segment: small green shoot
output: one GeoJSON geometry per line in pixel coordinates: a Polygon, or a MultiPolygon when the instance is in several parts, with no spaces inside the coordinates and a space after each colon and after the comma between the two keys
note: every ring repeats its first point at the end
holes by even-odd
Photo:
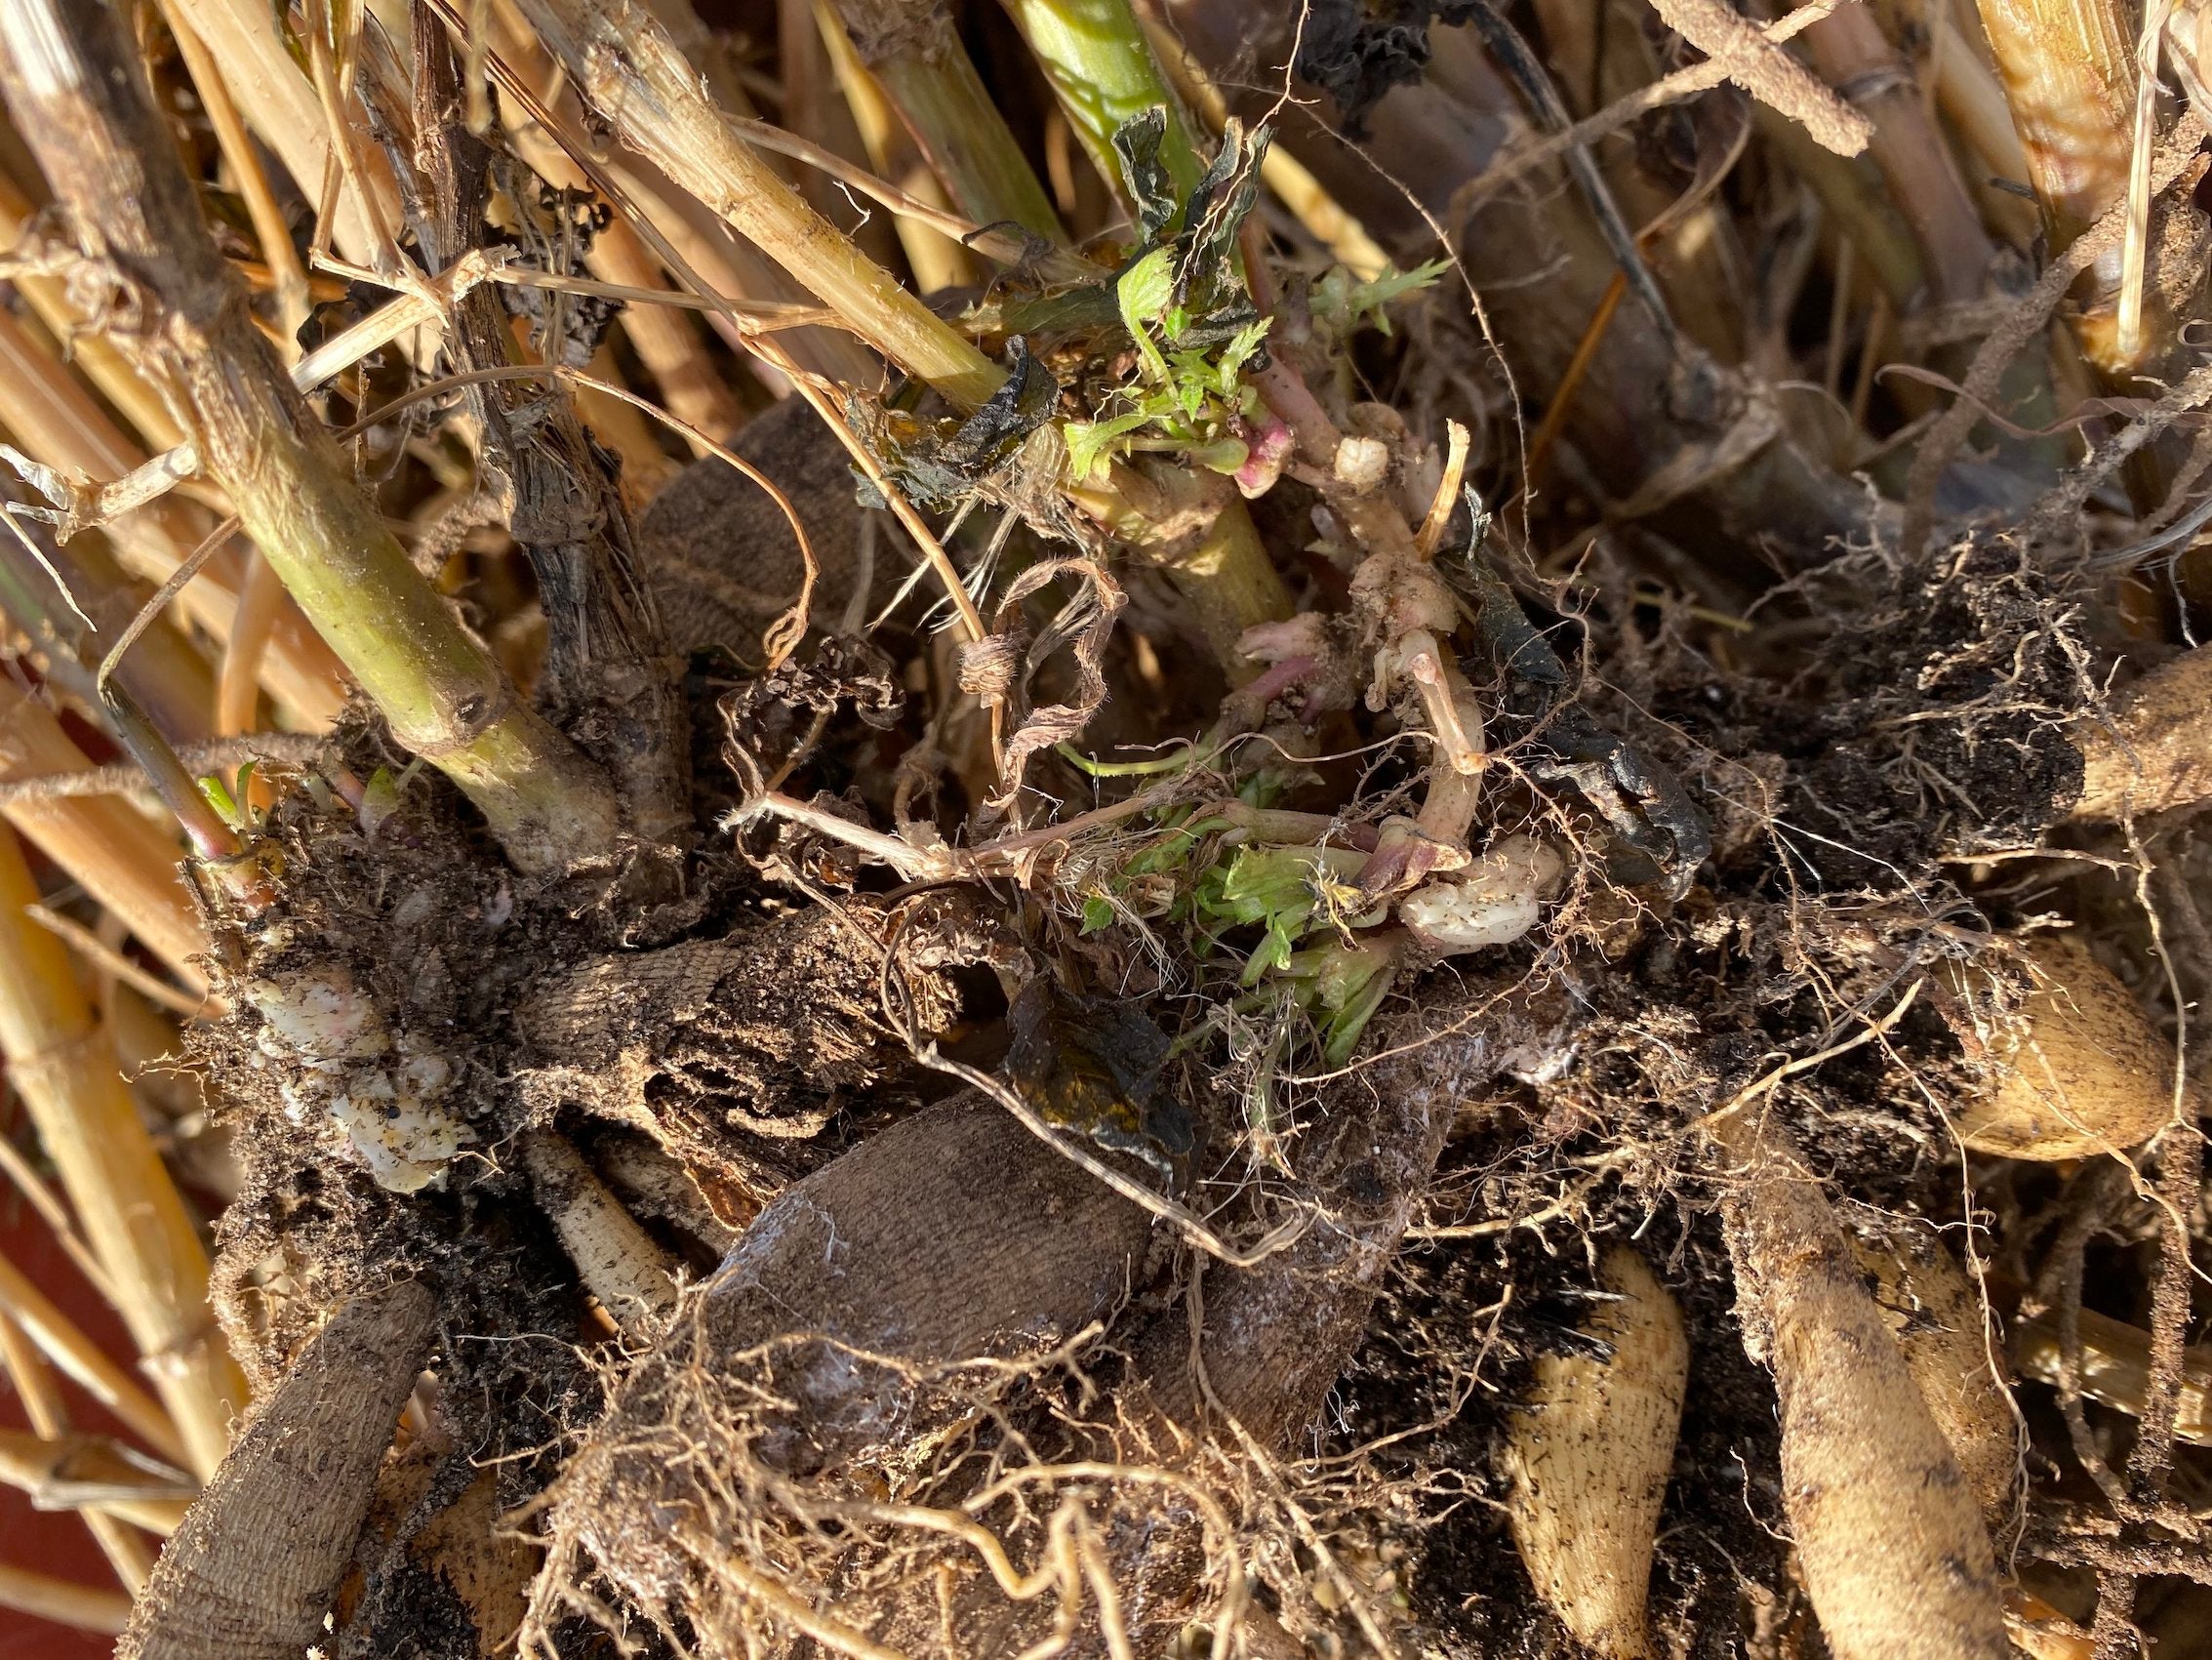
{"type": "Polygon", "coordinates": [[[1223,473],[1234,473],[1247,460],[1250,449],[1234,429],[1259,412],[1258,394],[1242,381],[1242,371],[1260,351],[1268,330],[1266,318],[1244,323],[1214,352],[1190,343],[1195,321],[1186,305],[1175,302],[1175,250],[1162,246],[1146,253],[1123,272],[1115,284],[1116,307],[1138,352],[1138,381],[1111,393],[1115,411],[1092,422],[1069,421],[1065,428],[1070,474],[1078,483],[1093,480],[1109,463],[1137,452],[1166,452],[1223,473]]]}
{"type": "Polygon", "coordinates": [[[1201,755],[1197,745],[1183,740],[1180,748],[1166,754],[1144,760],[1120,761],[1103,761],[1085,755],[1069,743],[1063,742],[1055,746],[1055,753],[1089,777],[1099,779],[1164,775],[1182,771],[1202,759],[1209,762],[1222,751],[1218,749],[1201,755]]]}
{"type": "Polygon", "coordinates": [[[242,835],[251,833],[256,829],[256,816],[252,808],[250,792],[258,762],[249,759],[239,767],[233,779],[227,782],[219,775],[209,774],[196,778],[195,783],[203,797],[230,830],[242,835]]]}
{"type": "Polygon", "coordinates": [[[1315,323],[1340,340],[1347,339],[1369,325],[1386,335],[1392,333],[1387,307],[1398,299],[1430,286],[1453,266],[1450,260],[1440,259],[1421,264],[1408,272],[1389,267],[1370,281],[1359,281],[1342,265],[1333,267],[1314,285],[1309,303],[1315,323]]]}
{"type": "Polygon", "coordinates": [[[357,816],[364,832],[373,838],[384,821],[400,809],[404,792],[423,764],[419,756],[395,777],[387,767],[379,766],[366,783],[357,816]]]}

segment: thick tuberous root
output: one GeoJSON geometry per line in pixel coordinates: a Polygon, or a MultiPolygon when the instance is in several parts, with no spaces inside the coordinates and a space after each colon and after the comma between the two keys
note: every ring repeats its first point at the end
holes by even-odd
{"type": "Polygon", "coordinates": [[[1639,1255],[1615,1246],[1600,1264],[1598,1282],[1609,1301],[1580,1330],[1594,1354],[1541,1356],[1508,1447],[1511,1533],[1533,1583],[1576,1640],[1611,1660],[1641,1660],[1652,1652],[1645,1605],[1662,1501],[1672,1462],[1690,1365],[1680,1308],[1639,1255]]]}
{"type": "Polygon", "coordinates": [[[1977,1499],[1880,1311],[1866,1289],[1829,1205],[1786,1132],[1732,1114],[1709,1126],[1725,1191],[1720,1202],[1745,1315],[1747,1341],[1773,1371],[1781,1413],[1783,1497],[1807,1592],[1830,1648],[1842,1660],[1954,1657],[1999,1660],[2009,1652],[1992,1551],[1977,1499]]]}
{"type": "Polygon", "coordinates": [[[410,1280],[363,1296],[342,1308],[313,1339],[253,1418],[164,1552],[117,1650],[133,1660],[272,1660],[297,1654],[319,1635],[350,1557],[404,1401],[429,1353],[436,1323],[437,1297],[428,1286],[410,1280]]]}

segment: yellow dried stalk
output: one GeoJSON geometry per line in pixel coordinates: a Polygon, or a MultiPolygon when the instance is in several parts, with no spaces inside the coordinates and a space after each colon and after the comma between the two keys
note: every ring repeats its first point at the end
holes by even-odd
{"type": "Polygon", "coordinates": [[[2096,1645],[2091,1635],[2043,1599],[2016,1585],[2008,1593],[2005,1612],[2007,1633],[2015,1647],[2032,1660],[2093,1660],[2096,1645]]]}
{"type": "MultiPolygon", "coordinates": [[[[2134,145],[2135,43],[2111,0],[1979,0],[1980,15],[2013,116],[2053,254],[2062,253],[2128,191],[2134,145]]],[[[2102,255],[2083,279],[2082,308],[2073,325],[2086,356],[2106,373],[2123,372],[2132,365],[2119,351],[2116,310],[2125,243],[2102,255]]]]}
{"type": "MultiPolygon", "coordinates": [[[[658,386],[668,410],[680,420],[718,439],[727,439],[744,420],[744,411],[708,354],[693,321],[668,306],[634,301],[623,311],[619,324],[658,386]]],[[[642,290],[664,290],[659,264],[629,225],[618,219],[601,229],[586,257],[587,265],[605,282],[642,290]]],[[[704,448],[694,445],[695,454],[705,454],[704,448]]]]}
{"type": "Polygon", "coordinates": [[[1864,5],[1847,5],[1807,28],[1803,37],[1820,73],[1834,86],[1873,86],[1860,101],[1860,113],[1870,118],[1869,148],[1888,187],[1890,199],[1910,225],[1922,254],[1933,299],[1940,304],[1959,304],[1981,299],[1994,250],[1928,106],[1871,15],[1864,5]]]}
{"type": "Polygon", "coordinates": [[[0,1606],[73,1628],[104,1635],[120,1635],[125,1629],[132,1605],[132,1598],[0,1562],[0,1606]]]}
{"type": "MultiPolygon", "coordinates": [[[[759,245],[835,309],[847,326],[964,411],[976,407],[1003,383],[1005,373],[801,202],[712,103],[664,30],[632,4],[595,12],[582,0],[519,0],[548,46],[625,142],[759,245]]],[[[1147,480],[1126,467],[1115,469],[1111,488],[1075,493],[1097,519],[1168,571],[1199,612],[1199,623],[1227,665],[1242,668],[1233,646],[1245,627],[1287,614],[1289,599],[1239,499],[1173,470],[1147,480]]],[[[972,612],[972,601],[948,576],[955,605],[972,612]]]]}
{"type": "MultiPolygon", "coordinates": [[[[178,841],[122,798],[111,796],[59,796],[47,799],[11,801],[2,811],[9,823],[120,920],[187,986],[203,992],[208,982],[197,961],[208,951],[207,938],[177,869],[184,853],[178,841]]],[[[10,780],[91,769],[93,763],[77,749],[50,710],[13,681],[0,675],[0,779],[10,780]]]]}
{"type": "Polygon", "coordinates": [[[11,1333],[20,1333],[48,1360],[161,1456],[181,1463],[188,1459],[187,1442],[163,1407],[61,1312],[18,1267],[0,1256],[0,1310],[11,1333]]]}
{"type": "Polygon", "coordinates": [[[283,336],[292,341],[306,319],[310,304],[307,277],[292,239],[290,227],[253,146],[245,125],[214,57],[184,18],[179,0],[164,0],[163,8],[179,49],[249,215],[263,261],[274,274],[277,311],[283,336]]]}
{"type": "Polygon", "coordinates": [[[60,942],[23,913],[40,896],[13,834],[0,830],[0,1051],[82,1230],[116,1293],[119,1313],[183,1442],[185,1466],[204,1480],[227,1449],[231,1422],[246,1400],[244,1380],[227,1353],[208,1303],[208,1258],[196,1230],[121,1077],[113,1049],[75,981],[73,966],[60,942]]]}
{"type": "Polygon", "coordinates": [[[166,1474],[125,1454],[109,1438],[94,1436],[0,1430],[0,1480],[29,1495],[37,1507],[44,1510],[96,1509],[164,1537],[177,1527],[188,1506],[196,1485],[173,1472],[166,1474]]]}
{"type": "Polygon", "coordinates": [[[287,608],[287,594],[274,568],[256,550],[247,559],[230,633],[221,658],[216,695],[216,732],[223,736],[257,730],[261,669],[279,618],[287,608]]]}
{"type": "MultiPolygon", "coordinates": [[[[650,245],[656,261],[670,253],[669,279],[726,306],[795,299],[802,291],[747,242],[732,233],[704,205],[685,195],[649,164],[634,156],[604,154],[578,133],[573,116],[565,116],[545,101],[554,95],[574,103],[575,90],[524,23],[502,7],[492,15],[494,40],[483,44],[486,68],[505,93],[507,133],[522,160],[547,182],[564,187],[593,186],[641,223],[636,228],[618,219],[617,223],[650,245]],[[578,158],[592,157],[589,173],[578,158]]],[[[859,343],[838,329],[809,327],[786,338],[785,348],[800,368],[839,385],[865,385],[880,374],[880,365],[859,343]]],[[[741,356],[746,352],[744,338],[733,319],[717,309],[710,317],[741,356]]],[[[789,385],[774,371],[751,359],[774,393],[787,393],[789,385]]],[[[708,86],[720,88],[726,80],[709,74],[708,86]]]]}
{"type": "MultiPolygon", "coordinates": [[[[2149,1332],[2086,1309],[2078,1312],[2079,1363],[2075,1383],[2082,1396],[2134,1416],[2141,1416],[2149,1390],[2151,1347],[2149,1332]]],[[[2196,1347],[2184,1351],[2181,1391],[2174,1432],[2177,1438],[2200,1446],[2212,1446],[2212,1349],[2196,1347]]],[[[2056,1316],[2045,1313],[2018,1322],[2012,1334],[2012,1354],[2023,1375],[2058,1387],[2066,1380],[2063,1336],[2056,1316]]]]}
{"type": "MultiPolygon", "coordinates": [[[[60,1437],[68,1434],[68,1420],[58,1381],[45,1358],[14,1320],[0,1312],[0,1366],[14,1386],[32,1434],[44,1437],[60,1437]]],[[[85,1524],[122,1583],[134,1595],[143,1587],[150,1570],[152,1553],[145,1538],[129,1523],[100,1509],[82,1512],[85,1524]]]]}
{"type": "Polygon", "coordinates": [[[359,181],[341,179],[320,99],[308,77],[277,35],[277,13],[260,0],[174,0],[175,12],[205,46],[257,137],[279,158],[308,203],[321,201],[327,179],[341,186],[334,231],[336,246],[355,263],[371,263],[382,243],[373,226],[402,223],[397,188],[380,151],[362,144],[359,181]],[[358,182],[373,194],[367,210],[352,186],[358,182]]]}
{"type": "MultiPolygon", "coordinates": [[[[1922,72],[1932,82],[1938,109],[1964,145],[1961,161],[1969,188],[1983,221],[1998,244],[2025,248],[2032,243],[2042,224],[2036,203],[1991,181],[2025,182],[2029,170],[2002,88],[1991,65],[1975,44],[1964,40],[1949,18],[1939,16],[1930,23],[1931,41],[1922,72]]],[[[1977,24],[1974,42],[1982,38],[1977,24]]]]}
{"type": "Polygon", "coordinates": [[[588,0],[521,0],[522,9],[592,106],[612,121],[620,138],[717,213],[831,307],[867,343],[964,410],[978,407],[998,388],[1004,373],[860,251],[799,197],[709,102],[696,73],[659,23],[634,4],[597,5],[588,0]]]}
{"type": "Polygon", "coordinates": [[[620,385],[623,375],[610,344],[603,341],[590,359],[587,376],[572,383],[580,417],[597,440],[620,457],[620,486],[622,494],[633,512],[640,511],[679,469],[682,464],[659,444],[645,416],[636,406],[597,388],[601,385],[620,385]]]}
{"type": "MultiPolygon", "coordinates": [[[[68,299],[65,278],[54,273],[25,270],[13,273],[10,280],[50,335],[66,346],[71,362],[137,430],[142,443],[155,449],[171,448],[183,437],[158,388],[148,384],[113,343],[101,332],[85,327],[85,319],[68,299]]],[[[0,171],[0,243],[19,249],[31,223],[34,206],[13,179],[0,171]]]]}
{"type": "MultiPolygon", "coordinates": [[[[950,206],[944,189],[891,107],[882,86],[860,59],[828,0],[818,0],[814,16],[830,64],[874,171],[908,194],[943,210],[950,206]]],[[[941,230],[902,215],[893,222],[917,288],[924,294],[973,283],[977,277],[974,262],[960,243],[941,230]]]]}
{"type": "Polygon", "coordinates": [[[964,215],[982,225],[1011,222],[1058,246],[1069,240],[1052,203],[959,39],[949,11],[924,0],[836,0],[836,9],[861,62],[879,80],[933,169],[964,215]]]}

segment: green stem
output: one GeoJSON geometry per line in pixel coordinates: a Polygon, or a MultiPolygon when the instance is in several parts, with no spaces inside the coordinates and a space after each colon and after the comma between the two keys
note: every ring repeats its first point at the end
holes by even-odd
{"type": "Polygon", "coordinates": [[[229,496],[241,521],[317,628],[389,720],[394,737],[443,769],[473,800],[519,870],[547,873],[612,850],[620,830],[619,807],[605,775],[517,697],[498,667],[418,572],[255,327],[240,279],[216,250],[171,137],[152,101],[140,58],[111,9],[62,0],[26,0],[0,9],[0,81],[15,118],[92,258],[104,263],[154,321],[133,338],[160,382],[172,387],[206,468],[229,496]]]}
{"type": "Polygon", "coordinates": [[[954,30],[949,9],[933,0],[834,0],[834,6],[858,58],[880,82],[930,165],[966,218],[985,225],[1012,222],[1061,247],[1069,241],[1051,201],[954,30]]]}
{"type": "Polygon", "coordinates": [[[1189,197],[1201,175],[1200,161],[1187,117],[1165,78],[1127,0],[1006,0],[1007,8],[1051,83],[1068,120],[1103,174],[1127,195],[1111,137],[1124,124],[1156,105],[1167,110],[1167,129],[1161,154],[1181,200],[1189,197]]]}
{"type": "Polygon", "coordinates": [[[1048,193],[1017,142],[970,59],[955,38],[946,53],[934,56],[909,51],[890,55],[871,65],[922,151],[966,217],[985,225],[1011,222],[1060,247],[1070,241],[1048,193]]]}
{"type": "Polygon", "coordinates": [[[1207,641],[1231,681],[1240,684],[1259,671],[1237,649],[1240,638],[1249,628],[1292,615],[1291,595],[1271,561],[1244,502],[1216,474],[1191,472],[1158,465],[1116,465],[1106,488],[1082,487],[1070,494],[1138,556],[1163,570],[1189,607],[1189,621],[1207,641]]]}
{"type": "Polygon", "coordinates": [[[1292,615],[1292,597],[1267,552],[1244,502],[1233,498],[1221,508],[1207,532],[1186,553],[1161,561],[1171,582],[1192,609],[1194,620],[1233,682],[1253,677],[1258,668],[1243,658],[1236,647],[1246,628],[1292,615]]]}

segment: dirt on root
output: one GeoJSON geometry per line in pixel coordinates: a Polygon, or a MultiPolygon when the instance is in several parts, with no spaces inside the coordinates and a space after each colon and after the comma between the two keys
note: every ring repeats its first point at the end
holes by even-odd
{"type": "MultiPolygon", "coordinates": [[[[271,826],[285,853],[283,921],[245,933],[239,979],[340,965],[467,1079],[472,1142],[440,1187],[401,1199],[363,1173],[335,1126],[299,1122],[262,1073],[247,1016],[214,1037],[209,1063],[232,1077],[247,1189],[223,1224],[225,1316],[263,1377],[298,1346],[306,1313],[391,1273],[422,1274],[447,1292],[437,1404],[445,1439],[402,1459],[360,1556],[340,1652],[464,1656],[500,1613],[498,1576],[438,1552],[435,1520],[463,1505],[532,1513],[553,1494],[559,1556],[536,1593],[543,1636],[563,1654],[597,1650],[610,1589],[662,1627],[631,1638],[673,1653],[711,1631],[735,1643],[789,1640],[726,1574],[734,1560],[923,1630],[908,1590],[956,1561],[961,1614],[1012,1641],[1050,1616],[1050,1602],[1009,1604],[995,1627],[976,1561],[930,1531],[995,1482],[989,1527],[1023,1562],[1088,1548],[1166,1573],[1125,1586],[1154,1631],[1220,1612],[1239,1558],[1252,1564],[1240,1591],[1288,1631],[1351,1651],[1375,1630],[1437,1656],[1511,1660],[1569,1651],[1505,1535],[1497,1449],[1533,1356],[1571,1345],[1605,1244],[1632,1243],[1685,1307],[1695,1378],[1668,1496],[1652,1602],[1656,1633],[1690,1656],[1784,1655],[1808,1622],[1785,1564],[1772,1382],[1747,1358],[1693,1116],[1870,1018],[1897,1015],[1865,1042],[1766,1092],[1842,1199],[1931,1230],[1964,1222],[1946,1107],[1975,1085],[1934,993],[1907,996],[1936,963],[1969,954],[2009,902],[1977,896],[1959,857],[2029,843],[2062,815],[2080,774],[2064,727],[2094,702],[2071,602],[2001,542],[1975,541],[1917,566],[1865,553],[1771,601],[1843,647],[1751,663],[1604,575],[1540,612],[1589,711],[1690,781],[1718,823],[1706,881],[1679,900],[1607,876],[1607,824],[1568,782],[1516,773],[1485,798],[1493,831],[1544,824],[1579,852],[1573,883],[1545,929],[1485,962],[1486,978],[1573,1007],[1570,1032],[1461,1098],[1436,1176],[1315,1429],[1267,1465],[1220,1438],[1185,1444],[1142,1413],[1147,1335],[1178,1331],[1192,1260],[1144,1218],[1096,1297],[985,1365],[965,1338],[917,1360],[881,1329],[787,1328],[771,1315],[800,1293],[759,1277],[767,1314],[709,1335],[713,1289],[686,1306],[697,1339],[667,1344],[616,1391],[576,1344],[592,1316],[506,1145],[523,1127],[558,1124],[587,1146],[607,1123],[646,1132],[689,1168],[728,1227],[790,1211],[798,1257],[819,1267],[873,1228],[936,1216],[930,1183],[1007,1192],[1007,1173],[976,1163],[921,1172],[807,1221],[809,1197],[947,1104],[905,1043],[1002,1009],[985,974],[1051,930],[985,887],[871,896],[807,847],[759,841],[704,860],[681,938],[632,951],[607,872],[518,893],[441,782],[397,774],[364,726],[342,749],[351,776],[387,781],[366,808],[295,790],[271,826]],[[649,1516],[683,1518],[641,1556],[649,1516]]],[[[1243,1064],[1202,1047],[1180,1059],[1199,1116],[1193,1198],[1221,1227],[1259,1230],[1273,1177],[1256,1156],[1243,1064]]],[[[1030,1308],[1019,1268],[1069,1285],[1052,1254],[994,1263],[986,1235],[915,1279],[958,1303],[970,1270],[1030,1308]]],[[[1483,1000],[1449,965],[1392,994],[1429,1013],[1483,1000]]],[[[1080,947],[1093,976],[1149,960],[1117,922],[1080,947]]],[[[872,741],[840,704],[821,742],[832,756],[872,741]]],[[[1284,1098],[1295,1163],[1298,1121],[1325,1122],[1326,1090],[1284,1098]]],[[[1129,973],[1166,1021],[1187,1005],[1180,984],[1129,973]]],[[[718,729],[724,683],[695,675],[695,722],[718,729]]],[[[1017,1140],[1081,1200],[1094,1184],[1017,1140]]],[[[853,1305],[919,1310],[891,1286],[853,1305]]]]}

